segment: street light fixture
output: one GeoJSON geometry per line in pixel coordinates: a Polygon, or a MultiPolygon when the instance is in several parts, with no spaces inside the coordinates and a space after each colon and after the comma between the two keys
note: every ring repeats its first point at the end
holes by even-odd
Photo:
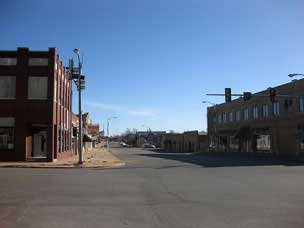
{"type": "Polygon", "coordinates": [[[208,101],[202,101],[202,103],[203,103],[212,104],[210,105],[216,106],[218,104],[208,101]]]}
{"type": "Polygon", "coordinates": [[[113,116],[108,118],[107,119],[107,137],[108,135],[107,142],[107,148],[109,149],[110,148],[109,141],[109,136],[110,138],[109,131],[109,121],[112,119],[116,119],[119,117],[115,116],[113,116]]]}
{"type": "Polygon", "coordinates": [[[294,73],[288,75],[289,77],[300,76],[304,76],[304,74],[294,73]]]}
{"type": "Polygon", "coordinates": [[[150,130],[151,132],[151,128],[143,124],[142,123],[141,127],[146,128],[147,128],[147,132],[148,131],[150,130]]]}

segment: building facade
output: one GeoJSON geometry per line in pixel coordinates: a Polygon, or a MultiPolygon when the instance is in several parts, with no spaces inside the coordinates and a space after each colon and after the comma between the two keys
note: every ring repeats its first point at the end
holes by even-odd
{"type": "Polygon", "coordinates": [[[55,48],[51,48],[47,51],[31,51],[27,48],[18,48],[17,51],[0,51],[0,156],[0,160],[20,161],[37,160],[37,159],[51,161],[65,157],[70,156],[75,153],[72,149],[72,105],[72,83],[66,70],[59,58],[55,48]]]}
{"type": "Polygon", "coordinates": [[[245,101],[241,98],[217,105],[208,108],[208,123],[209,147],[210,151],[229,152],[256,153],[264,153],[282,156],[295,157],[303,155],[304,151],[304,79],[295,81],[275,87],[276,95],[274,102],[270,102],[269,91],[266,90],[253,94],[251,100],[245,101]]]}
{"type": "Polygon", "coordinates": [[[204,133],[196,131],[186,131],[183,133],[168,133],[164,136],[163,143],[165,151],[179,153],[179,152],[183,153],[188,152],[190,153],[195,152],[205,152],[207,149],[207,144],[208,138],[206,133],[204,133]]]}

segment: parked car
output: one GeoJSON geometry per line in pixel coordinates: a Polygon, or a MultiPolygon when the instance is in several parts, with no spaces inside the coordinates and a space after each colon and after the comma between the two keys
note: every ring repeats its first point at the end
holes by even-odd
{"type": "Polygon", "coordinates": [[[120,142],[120,145],[123,147],[129,147],[129,145],[124,142],[120,142]]]}
{"type": "Polygon", "coordinates": [[[145,148],[156,148],[156,146],[152,144],[148,143],[144,143],[143,146],[145,148]]]}

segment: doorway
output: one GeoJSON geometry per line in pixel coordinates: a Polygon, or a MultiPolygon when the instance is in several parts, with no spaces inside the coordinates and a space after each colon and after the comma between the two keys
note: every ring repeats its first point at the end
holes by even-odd
{"type": "Polygon", "coordinates": [[[47,132],[46,130],[42,130],[33,134],[33,157],[38,158],[46,158],[47,156],[47,132]]]}

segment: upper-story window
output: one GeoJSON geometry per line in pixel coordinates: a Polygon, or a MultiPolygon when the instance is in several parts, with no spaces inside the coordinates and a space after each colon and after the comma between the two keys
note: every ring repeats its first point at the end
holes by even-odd
{"type": "Polygon", "coordinates": [[[0,65],[3,66],[11,66],[16,65],[17,61],[17,59],[15,58],[0,58],[0,65]]]}
{"type": "Polygon", "coordinates": [[[218,123],[220,124],[222,121],[222,117],[220,113],[218,116],[218,123]]]}
{"type": "Polygon", "coordinates": [[[54,80],[54,100],[57,101],[57,80],[54,80]]]}
{"type": "Polygon", "coordinates": [[[280,115],[280,109],[279,102],[274,102],[273,105],[273,114],[276,116],[280,115]]]}
{"type": "Polygon", "coordinates": [[[47,99],[48,85],[48,77],[36,77],[30,76],[28,79],[28,99],[47,99]]]}
{"type": "Polygon", "coordinates": [[[246,120],[244,121],[249,120],[249,112],[248,108],[245,108],[243,111],[243,120],[246,120]]]}
{"type": "Polygon", "coordinates": [[[262,108],[263,110],[262,109],[263,113],[263,117],[265,118],[269,117],[269,105],[267,104],[263,104],[262,108]]]}
{"type": "Polygon", "coordinates": [[[253,110],[253,118],[254,120],[258,119],[259,115],[259,113],[257,112],[259,112],[257,104],[255,107],[254,105],[252,112],[253,110]]]}
{"type": "Polygon", "coordinates": [[[29,61],[29,66],[48,66],[48,58],[30,58],[29,61]]]}
{"type": "Polygon", "coordinates": [[[223,123],[226,123],[227,121],[227,114],[225,113],[223,113],[223,123]]]}
{"type": "Polygon", "coordinates": [[[233,112],[230,112],[229,115],[229,121],[232,122],[233,122],[233,112]]]}
{"type": "Polygon", "coordinates": [[[299,98],[299,110],[300,112],[304,112],[304,97],[303,96],[299,98]]]}
{"type": "Polygon", "coordinates": [[[240,111],[236,111],[236,121],[240,121],[240,111]]]}
{"type": "Polygon", "coordinates": [[[0,76],[0,99],[14,99],[16,94],[16,77],[14,76],[0,76]]]}

